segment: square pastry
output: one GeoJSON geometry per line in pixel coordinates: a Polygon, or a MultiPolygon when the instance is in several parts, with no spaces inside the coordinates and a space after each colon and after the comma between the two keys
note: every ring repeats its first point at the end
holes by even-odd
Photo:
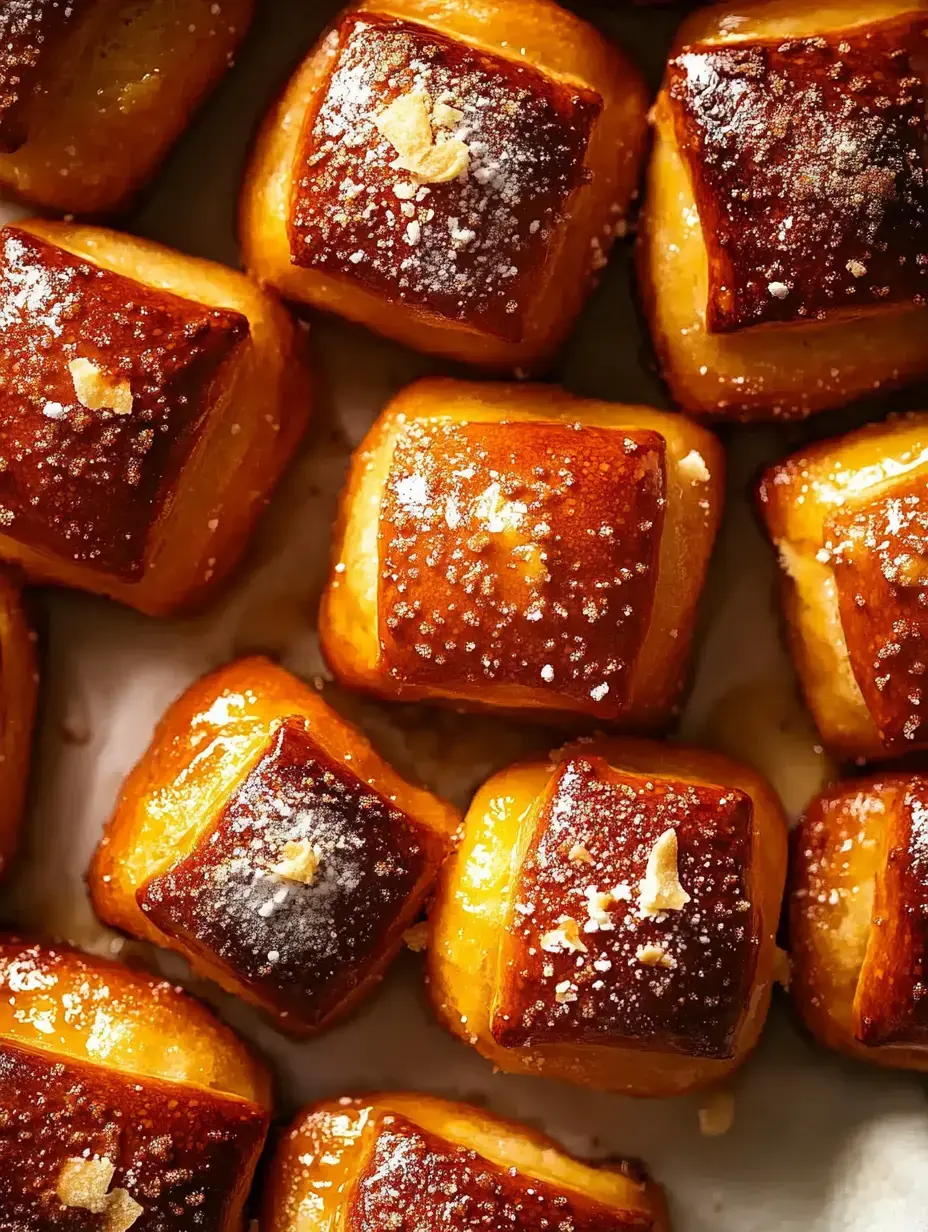
{"type": "Polygon", "coordinates": [[[928,1070],[928,862],[925,839],[928,816],[928,778],[919,773],[897,772],[837,784],[812,801],[793,840],[790,886],[791,995],[807,1026],[823,1043],[865,1060],[892,1067],[928,1070]]]}
{"type": "Polygon", "coordinates": [[[630,726],[659,727],[671,719],[684,681],[697,602],[720,515],[723,459],[716,438],[681,418],[655,411],[580,400],[551,387],[513,386],[429,380],[410,387],[390,404],[355,455],[336,533],[334,567],[324,598],[319,632],[327,658],[342,682],[395,699],[429,699],[544,715],[585,715],[630,726]]]}
{"type": "Polygon", "coordinates": [[[95,907],[108,923],[184,954],[198,970],[267,1011],[285,1028],[299,1035],[319,1030],[346,1014],[377,981],[415,921],[445,855],[458,820],[453,808],[402,781],[362,738],[299,681],[262,659],[237,662],[194,685],[167,713],[149,751],[130,776],[94,860],[90,880],[95,907]]]}
{"type": "Polygon", "coordinates": [[[259,140],[244,196],[243,237],[248,268],[290,298],[332,309],[416,347],[488,365],[526,365],[546,358],[566,333],[624,219],[636,182],[645,129],[646,97],[636,71],[589,26],[545,0],[524,0],[478,17],[457,1],[440,13],[422,0],[385,5],[369,0],[343,13],[297,72],[259,140]]]}
{"type": "Polygon", "coordinates": [[[269,1124],[270,1077],[239,1040],[197,1001],[162,980],[64,947],[31,943],[8,937],[0,939],[0,1217],[5,1228],[40,1232],[127,1232],[131,1228],[164,1232],[240,1232],[248,1193],[269,1124]]]}
{"type": "Polygon", "coordinates": [[[508,1122],[477,1108],[421,1095],[399,1093],[366,1098],[333,1100],[304,1110],[282,1140],[272,1164],[262,1214],[262,1227],[269,1232],[294,1232],[311,1210],[313,1227],[342,1227],[348,1232],[380,1232],[381,1228],[448,1229],[458,1232],[511,1228],[526,1232],[562,1229],[572,1232],[668,1232],[662,1195],[640,1167],[622,1162],[601,1168],[569,1157],[557,1143],[520,1124],[508,1122]]]}
{"type": "Polygon", "coordinates": [[[840,757],[881,759],[928,747],[926,672],[928,665],[928,414],[911,414],[815,444],[768,469],[759,486],[760,508],[783,569],[783,590],[793,654],[807,700],[824,742],[840,757]]]}
{"type": "Polygon", "coordinates": [[[769,1004],[786,859],[786,830],[781,808],[770,787],[753,772],[713,753],[648,743],[597,738],[568,746],[550,760],[519,763],[499,773],[480,790],[467,815],[461,844],[440,882],[433,919],[430,971],[432,1000],[442,1021],[500,1067],[638,1095],[668,1096],[717,1082],[740,1064],[757,1040],[769,1004]]]}
{"type": "Polygon", "coordinates": [[[250,24],[255,0],[185,0],[181,7],[173,0],[8,0],[0,6],[0,183],[27,201],[65,213],[99,215],[125,208],[155,172],[201,102],[226,71],[250,24]]]}
{"type": "Polygon", "coordinates": [[[657,348],[674,397],[687,410],[741,419],[804,415],[928,375],[924,338],[928,322],[928,12],[903,0],[863,6],[824,4],[787,6],[767,0],[743,17],[738,6],[717,5],[685,23],[669,63],[657,110],[657,142],[650,172],[642,250],[642,281],[657,348]]]}
{"type": "Polygon", "coordinates": [[[284,311],[239,274],[114,232],[37,221],[0,230],[0,556],[21,564],[33,577],[104,593],[148,612],[164,613],[199,601],[233,566],[271,487],[288,460],[309,415],[309,391],[301,338],[284,311]]]}

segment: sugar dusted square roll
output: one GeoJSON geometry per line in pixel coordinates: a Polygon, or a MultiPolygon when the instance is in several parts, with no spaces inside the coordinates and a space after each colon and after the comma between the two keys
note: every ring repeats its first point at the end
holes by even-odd
{"type": "Polygon", "coordinates": [[[346,1015],[376,984],[420,912],[450,845],[459,817],[449,805],[398,777],[363,738],[303,683],[264,659],[245,659],[200,680],[168,710],[146,755],[128,778],[90,869],[90,885],[95,908],[107,923],[185,955],[196,969],[261,1008],[290,1033],[310,1035],[346,1015]]]}
{"type": "Polygon", "coordinates": [[[491,367],[530,367],[550,359],[572,324],[618,231],[623,233],[644,146],[648,100],[636,69],[591,26],[547,0],[511,0],[505,5],[450,3],[439,8],[422,0],[367,0],[343,11],[297,71],[260,135],[243,193],[242,238],[248,270],[290,299],[339,313],[419,349],[491,367]]]}
{"type": "Polygon", "coordinates": [[[697,603],[721,513],[724,459],[715,437],[678,415],[575,398],[557,388],[425,380],[406,389],[385,409],[354,457],[336,531],[332,571],[323,602],[319,631],[326,656],[342,682],[397,700],[438,700],[461,706],[519,711],[535,717],[587,717],[640,729],[665,727],[674,714],[686,677],[697,603]]]}

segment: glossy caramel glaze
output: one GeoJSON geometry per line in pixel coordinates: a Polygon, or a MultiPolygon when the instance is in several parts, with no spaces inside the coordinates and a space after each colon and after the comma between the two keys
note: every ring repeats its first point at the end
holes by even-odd
{"type": "Polygon", "coordinates": [[[141,1082],[130,1075],[0,1041],[0,1205],[3,1227],[26,1230],[66,1229],[70,1232],[99,1232],[105,1225],[100,1212],[62,1204],[56,1193],[68,1159],[104,1157],[116,1166],[110,1190],[124,1189],[142,1209],[133,1225],[141,1232],[191,1232],[230,1232],[238,1226],[243,1199],[266,1133],[268,1115],[253,1103],[148,1078],[141,1082]]]}
{"type": "Polygon", "coordinates": [[[833,514],[825,524],[826,549],[836,581],[839,609],[850,663],[868,709],[887,751],[898,752],[926,743],[928,714],[923,710],[925,674],[928,669],[928,517],[925,506],[924,480],[879,498],[862,506],[854,502],[833,514]]]}
{"type": "Polygon", "coordinates": [[[148,536],[170,498],[172,486],[195,445],[197,431],[210,409],[210,387],[219,369],[247,335],[248,323],[239,313],[210,309],[98,267],[21,229],[5,227],[0,240],[0,527],[24,544],[127,581],[142,577],[148,536]],[[114,381],[130,383],[132,411],[90,410],[80,401],[69,363],[86,359],[114,381]]]}
{"type": "Polygon", "coordinates": [[[281,1139],[269,1168],[260,1221],[262,1232],[378,1232],[382,1229],[433,1232],[445,1226],[483,1232],[530,1229],[534,1232],[586,1232],[607,1227],[618,1232],[668,1232],[664,1199],[641,1165],[613,1158],[601,1167],[569,1156],[558,1143],[526,1125],[503,1119],[475,1106],[408,1092],[390,1092],[358,1098],[331,1099],[303,1110],[281,1139]]]}
{"type": "Polygon", "coordinates": [[[928,124],[926,120],[925,45],[928,17],[877,23],[848,33],[764,43],[700,44],[685,47],[668,68],[677,140],[688,163],[709,256],[708,330],[723,333],[770,321],[813,320],[835,310],[861,310],[885,303],[928,303],[928,124]]]}
{"type": "Polygon", "coordinates": [[[381,646],[389,672],[397,682],[434,685],[514,685],[542,689],[575,700],[596,717],[611,718],[621,714],[630,673],[649,625],[665,504],[665,439],[651,431],[626,431],[570,423],[492,422],[466,423],[417,421],[408,425],[395,448],[381,506],[379,608],[381,646]]]}
{"type": "Polygon", "coordinates": [[[292,257],[295,264],[352,280],[383,296],[512,342],[520,342],[572,192],[587,180],[584,160],[592,126],[602,107],[594,93],[560,83],[535,68],[481,50],[417,23],[374,13],[347,15],[330,37],[337,52],[322,103],[310,115],[295,167],[289,226],[292,257]],[[377,127],[377,118],[395,99],[423,89],[432,103],[453,108],[461,116],[444,130],[433,122],[433,137],[449,134],[468,144],[469,168],[449,182],[426,182],[396,166],[398,151],[377,127]]]}
{"type": "Polygon", "coordinates": [[[500,989],[491,1026],[495,1040],[506,1047],[558,1043],[616,1044],[718,1059],[732,1057],[735,1034],[748,1005],[756,963],[759,930],[751,897],[752,809],[751,799],[741,790],[641,776],[613,769],[602,758],[574,757],[560,766],[529,825],[533,830],[512,890],[500,958],[500,989]],[[644,918],[638,906],[639,888],[655,843],[669,828],[677,832],[679,881],[691,898],[683,908],[644,918]],[[578,943],[551,947],[548,940],[566,921],[575,923],[578,943]],[[647,965],[637,956],[650,945],[661,948],[668,965],[647,965]],[[622,890],[597,911],[595,896],[621,886],[622,890]],[[579,847],[582,858],[570,857],[579,847]]]}
{"type": "Polygon", "coordinates": [[[233,1096],[265,1106],[271,1105],[269,1076],[240,1040],[199,1002],[166,981],[113,961],[84,954],[65,945],[54,945],[5,936],[0,941],[0,1039],[30,1049],[44,1049],[57,1058],[67,1057],[145,1078],[149,1077],[233,1096]]]}
{"type": "Polygon", "coordinates": [[[31,96],[40,88],[43,67],[53,56],[63,34],[91,9],[98,0],[7,0],[0,8],[0,152],[7,153],[17,150],[28,137],[28,110],[31,96]]]}
{"type": "Polygon", "coordinates": [[[897,794],[895,807],[887,817],[883,861],[875,881],[870,938],[856,993],[857,1037],[866,1046],[897,1044],[923,1047],[928,1044],[928,777],[914,775],[897,794]]]}
{"type": "Polygon", "coordinates": [[[346,1220],[346,1232],[378,1232],[382,1229],[401,1229],[405,1232],[432,1232],[440,1228],[455,1232],[476,1232],[480,1230],[517,1229],[524,1232],[649,1232],[655,1226],[649,1216],[634,1212],[619,1213],[615,1208],[568,1194],[536,1178],[524,1176],[514,1168],[504,1168],[482,1157],[477,1151],[460,1146],[428,1132],[401,1114],[387,1114],[381,1118],[372,1148],[357,1179],[346,1220]]]}
{"type": "Polygon", "coordinates": [[[410,922],[444,854],[444,841],[390,804],[313,741],[305,721],[292,717],[280,726],[266,752],[189,854],[163,874],[150,879],[136,894],[139,905],[159,931],[184,942],[211,962],[218,962],[284,1018],[292,1014],[302,1027],[317,1027],[363,982],[370,968],[410,922]],[[275,874],[288,843],[308,843],[319,855],[319,863],[308,884],[275,874]]]}

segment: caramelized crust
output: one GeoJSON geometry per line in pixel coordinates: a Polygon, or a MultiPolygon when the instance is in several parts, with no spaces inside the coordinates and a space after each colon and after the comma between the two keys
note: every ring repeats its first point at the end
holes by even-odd
{"type": "Polygon", "coordinates": [[[260,1225],[268,1232],[319,1232],[336,1227],[356,1232],[385,1228],[433,1229],[446,1226],[459,1232],[481,1229],[570,1229],[579,1232],[668,1232],[663,1201],[657,1188],[629,1164],[598,1168],[571,1158],[553,1141],[529,1128],[463,1104],[412,1094],[386,1094],[366,1098],[333,1100],[305,1110],[285,1135],[271,1166],[260,1225]]]}
{"type": "Polygon", "coordinates": [[[305,338],[279,303],[237,272],[116,232],[34,219],[0,231],[0,557],[20,563],[33,580],[79,587],[114,597],[150,614],[169,614],[201,604],[236,564],[272,487],[295,448],[309,413],[310,393],[305,338]]]}
{"type": "Polygon", "coordinates": [[[604,718],[618,717],[627,699],[629,674],[647,631],[655,586],[665,498],[664,439],[653,432],[626,432],[565,423],[418,423],[412,424],[397,442],[386,484],[380,518],[380,577],[378,601],[381,646],[392,677],[402,684],[479,688],[483,683],[538,688],[541,683],[604,718]]]}
{"type": "Polygon", "coordinates": [[[916,414],[893,419],[807,448],[768,469],[759,485],[760,510],[781,560],[790,639],[802,686],[824,742],[842,758],[872,758],[902,754],[927,744],[921,710],[926,644],[928,529],[924,512],[928,459],[926,416],[916,414]]]}
{"type": "Polygon", "coordinates": [[[456,1146],[424,1130],[405,1117],[388,1113],[380,1118],[373,1147],[359,1174],[347,1217],[346,1232],[371,1232],[390,1227],[445,1228],[458,1232],[487,1228],[519,1227],[520,1232],[541,1232],[554,1226],[569,1227],[574,1232],[650,1232],[654,1222],[644,1214],[629,1212],[623,1215],[599,1203],[572,1200],[557,1188],[485,1160],[474,1150],[456,1146]]]}
{"type": "Polygon", "coordinates": [[[129,777],[93,861],[88,882],[96,911],[112,925],[183,954],[200,972],[273,1015],[280,1026],[296,1034],[314,1033],[346,1015],[373,987],[402,944],[402,934],[419,913],[459,821],[452,807],[401,779],[361,736],[300,681],[263,659],[245,659],[200,680],[167,711],[148,751],[129,777]]]}
{"type": "Polygon", "coordinates": [[[596,739],[567,746],[551,760],[520,763],[493,777],[477,794],[465,821],[461,844],[441,877],[432,922],[429,989],[440,1020],[503,1070],[561,1079],[600,1089],[650,1096],[677,1094],[719,1082],[741,1063],[756,1042],[769,1004],[777,928],[786,862],[786,829],[778,800],[759,776],[712,753],[643,742],[596,739]]]}
{"type": "Polygon", "coordinates": [[[561,762],[530,822],[530,835],[513,882],[500,950],[499,990],[491,1026],[494,1039],[505,1048],[547,1043],[599,1043],[723,1059],[733,1057],[738,1027],[748,1009],[755,972],[760,924],[751,892],[753,803],[741,790],[632,775],[613,769],[601,758],[574,757],[561,762]],[[651,851],[669,829],[676,835],[678,878],[690,899],[685,908],[643,918],[637,903],[651,851]],[[655,947],[664,956],[654,965],[645,965],[638,956],[655,947]],[[567,920],[578,926],[579,947],[570,935],[560,941],[567,920]],[[604,908],[596,906],[597,896],[620,888],[604,908]]]}
{"type": "Polygon", "coordinates": [[[571,195],[589,177],[583,166],[591,128],[603,104],[597,95],[557,82],[526,65],[483,52],[420,24],[374,13],[348,15],[336,27],[337,50],[323,101],[308,121],[302,149],[295,165],[290,234],[292,257],[298,265],[357,280],[368,290],[513,342],[520,342],[571,195]],[[395,100],[425,91],[433,117],[440,106],[457,113],[445,130],[432,118],[433,137],[445,131],[468,146],[468,168],[448,182],[425,182],[397,165],[402,153],[380,131],[377,120],[395,100]]]}
{"type": "Polygon", "coordinates": [[[9,153],[18,149],[25,141],[28,134],[28,115],[30,99],[38,88],[43,75],[54,61],[55,55],[66,31],[88,12],[95,0],[13,0],[0,8],[0,152],[9,153]]]}
{"type": "Polygon", "coordinates": [[[127,207],[190,121],[192,112],[225,72],[248,27],[255,0],[183,0],[30,0],[5,0],[0,7],[0,183],[23,199],[62,213],[104,215],[127,207]]]}
{"type": "Polygon", "coordinates": [[[0,236],[0,370],[5,376],[0,396],[0,525],[32,547],[61,556],[129,582],[142,576],[150,534],[184,468],[210,408],[212,386],[219,368],[248,335],[248,322],[240,314],[212,310],[95,266],[22,230],[5,227],[0,236]],[[129,383],[128,409],[112,394],[102,409],[83,390],[70,365],[89,362],[111,388],[129,383]]]}
{"type": "Polygon", "coordinates": [[[728,332],[765,322],[824,317],[825,313],[907,301],[924,307],[928,290],[928,128],[925,124],[926,88],[912,60],[924,61],[928,18],[877,24],[848,34],[755,44],[689,46],[670,63],[668,82],[679,145],[688,161],[709,255],[708,329],[728,332]]]}
{"type": "Polygon", "coordinates": [[[894,495],[885,496],[862,507],[852,503],[828,518],[826,529],[836,582],[839,608],[850,662],[869,711],[888,752],[900,752],[928,742],[924,729],[928,713],[922,714],[923,679],[928,668],[928,513],[923,480],[914,492],[905,481],[894,495]]]}
{"type": "Polygon", "coordinates": [[[554,387],[432,380],[416,383],[393,399],[354,457],[336,528],[333,567],[319,619],[323,651],[341,681],[394,699],[435,701],[531,714],[543,718],[583,715],[646,731],[666,727],[685,681],[695,609],[721,511],[723,457],[716,439],[679,416],[575,398],[554,387]]]}
{"type": "Polygon", "coordinates": [[[928,1043],[928,840],[928,778],[916,775],[900,791],[886,823],[884,864],[876,876],[870,939],[859,979],[855,1004],[858,1039],[867,1046],[895,1044],[923,1047],[928,1043]]]}
{"type": "Polygon", "coordinates": [[[367,787],[312,739],[306,719],[284,719],[264,754],[189,855],[136,892],[140,908],[164,935],[183,941],[208,961],[220,961],[232,979],[246,983],[261,1002],[305,1025],[318,1025],[330,1017],[369,973],[384,950],[394,948],[444,855],[442,840],[367,787]],[[273,871],[284,861],[288,843],[308,844],[318,856],[319,865],[308,883],[286,879],[273,871]]]}
{"type": "Polygon", "coordinates": [[[840,783],[813,800],[793,838],[790,881],[791,996],[810,1031],[826,1045],[879,1065],[920,1070],[928,1069],[925,1050],[928,1013],[925,988],[928,879],[924,856],[928,781],[919,774],[891,773],[840,783]]]}
{"type": "Polygon", "coordinates": [[[549,0],[511,0],[506,4],[461,0],[363,0],[340,15],[300,66],[262,128],[244,186],[241,217],[246,268],[286,297],[339,313],[412,347],[497,370],[546,365],[566,335],[603,265],[616,233],[624,234],[646,136],[647,91],[633,65],[586,23],[549,0]]]}
{"type": "Polygon", "coordinates": [[[14,852],[29,779],[38,676],[33,633],[26,618],[17,586],[4,572],[0,571],[0,877],[14,852]]]}
{"type": "Polygon", "coordinates": [[[57,1194],[69,1160],[106,1159],[115,1167],[110,1190],[123,1189],[142,1210],[135,1212],[139,1228],[186,1232],[193,1226],[214,1232],[231,1232],[238,1227],[248,1187],[267,1131],[267,1113],[252,1103],[149,1078],[143,1083],[129,1075],[0,1041],[0,1117],[5,1131],[0,1136],[0,1205],[7,1226],[95,1232],[101,1227],[101,1211],[62,1203],[57,1194]]]}

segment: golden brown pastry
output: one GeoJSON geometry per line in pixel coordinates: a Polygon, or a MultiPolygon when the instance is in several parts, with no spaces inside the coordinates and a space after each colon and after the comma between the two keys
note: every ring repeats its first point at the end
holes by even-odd
{"type": "Polygon", "coordinates": [[[297,71],[264,125],[243,190],[242,239],[247,269],[290,299],[339,313],[417,349],[491,367],[532,366],[550,358],[570,328],[617,233],[622,233],[638,177],[646,130],[647,93],[637,70],[591,27],[549,0],[452,0],[439,6],[426,0],[365,0],[343,11],[297,71]]]}
{"type": "Polygon", "coordinates": [[[928,1070],[928,995],[925,982],[928,947],[928,865],[925,853],[925,827],[928,816],[928,778],[918,772],[885,772],[874,777],[841,782],[813,800],[793,837],[790,882],[790,994],[809,1030],[824,1044],[859,1058],[889,1067],[928,1070]]]}
{"type": "Polygon", "coordinates": [[[31,203],[74,214],[105,214],[124,208],[155,173],[167,152],[188,124],[194,110],[227,70],[250,22],[255,0],[182,0],[28,0],[6,0],[0,7],[0,183],[31,203]]]}
{"type": "Polygon", "coordinates": [[[244,1205],[268,1126],[269,1076],[237,1038],[196,1001],[166,983],[113,962],[83,955],[65,946],[37,944],[7,937],[0,941],[0,1225],[18,1232],[192,1232],[242,1232],[244,1205]]]}
{"type": "Polygon", "coordinates": [[[698,598],[721,512],[724,485],[722,449],[712,435],[679,415],[576,398],[552,386],[477,384],[441,379],[418,382],[397,396],[373,427],[354,458],[336,529],[333,570],[323,602],[319,631],[327,658],[341,682],[397,700],[441,700],[459,705],[531,712],[532,716],[587,716],[641,729],[659,728],[672,718],[685,678],[698,598]]]}
{"type": "Polygon", "coordinates": [[[28,784],[37,688],[37,668],[33,633],[24,612],[18,587],[10,576],[0,570],[0,878],[14,852],[28,784]]]}
{"type": "Polygon", "coordinates": [[[520,762],[495,775],[479,790],[466,817],[461,845],[441,878],[434,907],[429,960],[431,998],[442,1023],[504,1071],[526,1073],[637,1096],[673,1096],[720,1081],[740,1065],[757,1041],[769,1006],[775,955],[775,938],[785,875],[786,831],[782,810],[770,787],[753,771],[712,752],[656,743],[597,738],[570,744],[548,759],[520,762]]]}
{"type": "Polygon", "coordinates": [[[355,728],[348,725],[307,686],[265,659],[248,658],[223,668],[194,684],[166,713],[145,756],[128,778],[90,870],[90,889],[97,913],[113,926],[183,954],[197,970],[263,1009],[292,1034],[310,1034],[345,1016],[375,986],[421,909],[460,820],[450,806],[399,778],[355,728]]]}
{"type": "Polygon", "coordinates": [[[923,701],[928,702],[923,686],[928,642],[928,413],[903,416],[810,446],[767,470],[759,486],[760,509],[781,561],[786,614],[793,654],[805,695],[826,746],[844,758],[883,758],[928,746],[923,701]]]}
{"type": "Polygon", "coordinates": [[[656,348],[675,401],[689,411],[739,419],[801,416],[928,376],[928,125],[926,121],[928,0],[759,0],[753,4],[721,3],[692,15],[680,30],[656,109],[654,150],[648,180],[641,250],[641,282],[656,348]]]}
{"type": "Polygon", "coordinates": [[[336,1227],[347,1232],[379,1232],[383,1229],[447,1229],[452,1232],[511,1229],[515,1232],[669,1232],[661,1192],[636,1167],[619,1163],[599,1168],[568,1156],[555,1142],[534,1130],[468,1105],[408,1092],[354,1099],[329,1100],[304,1111],[283,1139],[270,1169],[261,1225],[262,1232],[325,1232],[336,1227]]]}
{"type": "Polygon", "coordinates": [[[0,231],[0,557],[19,563],[32,578],[103,593],[151,614],[165,614],[200,603],[237,562],[255,521],[306,425],[310,396],[303,337],[287,313],[240,274],[133,237],[101,229],[35,220],[0,231]]]}

